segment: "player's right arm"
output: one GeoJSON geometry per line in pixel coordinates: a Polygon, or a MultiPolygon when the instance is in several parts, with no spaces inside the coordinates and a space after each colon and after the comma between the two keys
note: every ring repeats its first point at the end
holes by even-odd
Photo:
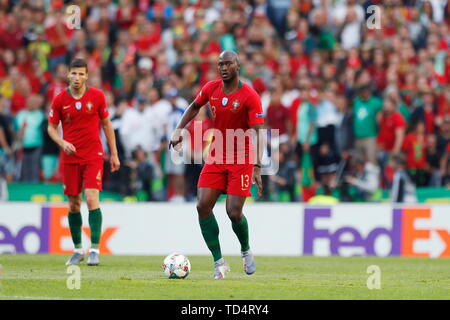
{"type": "Polygon", "coordinates": [[[182,131],[190,121],[196,117],[199,112],[200,108],[208,102],[209,98],[209,90],[211,82],[208,82],[202,89],[195,99],[188,107],[183,114],[183,115],[173,133],[170,139],[169,148],[174,147],[180,143],[183,139],[182,135],[182,131]]]}
{"type": "Polygon", "coordinates": [[[68,155],[72,155],[76,153],[76,149],[74,145],[60,137],[58,131],[58,127],[61,117],[61,108],[59,102],[59,95],[54,98],[48,117],[48,124],[47,131],[51,139],[68,155]]]}

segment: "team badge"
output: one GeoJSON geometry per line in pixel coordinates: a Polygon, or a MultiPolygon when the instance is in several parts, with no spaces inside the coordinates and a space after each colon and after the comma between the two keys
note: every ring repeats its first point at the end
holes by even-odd
{"type": "Polygon", "coordinates": [[[75,107],[77,110],[81,110],[82,106],[82,103],[81,102],[77,102],[75,103],[75,107]]]}
{"type": "Polygon", "coordinates": [[[230,110],[234,111],[237,111],[240,105],[240,104],[239,100],[234,100],[232,104],[232,109],[230,110]]]}
{"type": "Polygon", "coordinates": [[[225,96],[222,100],[222,106],[226,107],[224,106],[226,106],[228,102],[228,98],[226,97],[225,96]]]}

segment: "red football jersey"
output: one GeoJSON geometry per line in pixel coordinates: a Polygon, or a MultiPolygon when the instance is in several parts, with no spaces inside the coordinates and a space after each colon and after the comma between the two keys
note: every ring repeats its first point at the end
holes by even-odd
{"type": "Polygon", "coordinates": [[[222,142],[223,149],[213,147],[216,141],[218,146],[220,143],[216,134],[210,148],[210,157],[213,156],[217,159],[222,158],[225,163],[243,163],[241,158],[248,156],[251,160],[253,155],[250,136],[247,131],[252,125],[264,123],[263,111],[260,98],[254,89],[249,86],[239,81],[239,85],[237,90],[230,94],[224,94],[222,80],[214,80],[205,84],[195,100],[201,106],[209,102],[212,119],[212,127],[220,131],[222,135],[222,142]],[[237,130],[241,128],[241,131],[234,131],[234,137],[232,131],[227,134],[227,129],[237,130]]]}
{"type": "Polygon", "coordinates": [[[59,93],[53,100],[48,119],[49,122],[56,124],[62,123],[63,139],[73,144],[76,149],[76,153],[70,156],[62,152],[62,163],[83,163],[94,160],[103,159],[103,150],[100,138],[100,120],[109,116],[107,109],[105,96],[101,90],[91,87],[87,87],[85,94],[79,99],[73,98],[68,88],[59,93]]]}

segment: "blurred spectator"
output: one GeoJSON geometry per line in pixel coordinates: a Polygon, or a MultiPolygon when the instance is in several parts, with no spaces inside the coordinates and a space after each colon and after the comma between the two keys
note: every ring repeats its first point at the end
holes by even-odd
{"type": "Polygon", "coordinates": [[[377,137],[378,155],[377,155],[381,169],[384,186],[389,186],[387,174],[385,171],[390,153],[396,154],[400,152],[403,144],[405,134],[406,126],[404,118],[396,109],[395,101],[390,97],[385,98],[382,112],[377,114],[377,119],[379,130],[377,137]]]}
{"type": "Polygon", "coordinates": [[[335,132],[336,148],[338,153],[341,157],[346,158],[350,150],[352,150],[354,145],[353,126],[353,115],[350,108],[349,102],[345,96],[340,96],[336,98],[337,118],[337,123],[335,132]]]}
{"type": "Polygon", "coordinates": [[[39,95],[33,95],[29,97],[28,96],[26,109],[19,112],[16,116],[15,121],[18,132],[18,141],[21,141],[23,156],[21,163],[21,169],[20,180],[26,182],[39,182],[40,166],[40,159],[42,151],[43,141],[43,126],[45,118],[44,112],[40,109],[43,102],[43,97],[39,95]]]}
{"type": "Polygon", "coordinates": [[[145,152],[149,154],[159,149],[159,140],[160,132],[157,132],[158,128],[154,124],[151,111],[147,105],[147,99],[141,95],[136,98],[136,105],[133,107],[127,108],[123,114],[119,130],[121,139],[125,148],[125,154],[129,159],[133,150],[140,146],[145,152]]]}
{"type": "Polygon", "coordinates": [[[0,96],[0,201],[6,201],[8,198],[8,192],[7,183],[12,182],[14,174],[14,166],[15,168],[13,145],[13,131],[11,121],[9,117],[5,115],[4,111],[5,99],[0,96]]]}
{"type": "Polygon", "coordinates": [[[313,159],[317,159],[318,149],[317,113],[318,95],[317,91],[313,90],[311,92],[308,90],[304,90],[302,94],[303,103],[299,107],[297,115],[297,135],[300,148],[299,152],[301,158],[301,154],[305,151],[311,152],[313,159]]]}
{"type": "Polygon", "coordinates": [[[68,45],[71,38],[73,34],[73,30],[68,28],[65,22],[65,16],[63,10],[63,5],[62,1],[54,1],[52,4],[52,9],[55,11],[47,15],[45,23],[47,26],[45,29],[45,35],[47,40],[50,45],[49,60],[49,70],[52,72],[56,70],[57,65],[61,63],[66,64],[68,63],[67,57],[68,51],[68,45]]]}
{"type": "Polygon", "coordinates": [[[382,100],[372,95],[370,87],[366,85],[359,88],[359,95],[353,102],[353,124],[355,140],[355,146],[356,150],[362,153],[370,161],[375,164],[376,162],[376,153],[377,149],[376,142],[377,133],[378,133],[376,120],[378,112],[382,110],[382,100]]]}
{"type": "Polygon", "coordinates": [[[359,47],[361,40],[361,25],[364,20],[365,15],[362,6],[358,4],[356,0],[347,0],[346,2],[335,8],[333,13],[334,23],[339,29],[338,34],[341,36],[339,37],[341,41],[343,49],[349,49],[355,47],[359,47]]]}
{"type": "MultiPolygon", "coordinates": [[[[334,189],[336,185],[336,174],[338,169],[339,163],[339,158],[331,148],[329,144],[325,142],[320,144],[319,151],[317,157],[317,169],[320,185],[326,190],[330,190],[334,189]]],[[[330,194],[326,191],[325,194],[330,194]]]]}
{"type": "Polygon", "coordinates": [[[326,143],[330,149],[332,153],[337,153],[335,139],[335,135],[336,125],[338,120],[338,116],[335,104],[334,103],[335,96],[332,92],[323,90],[319,92],[319,99],[320,101],[317,107],[317,124],[318,140],[320,144],[326,143]]]}
{"type": "MultiPolygon", "coordinates": [[[[171,149],[166,153],[165,172],[168,176],[169,181],[168,182],[170,194],[167,197],[169,201],[176,202],[184,202],[185,198],[185,165],[177,155],[177,151],[171,149]]],[[[182,117],[184,110],[177,105],[178,91],[174,87],[168,90],[166,96],[171,106],[171,110],[167,118],[165,125],[165,141],[169,140],[172,134],[182,117]]],[[[167,150],[167,144],[164,145],[165,149],[167,150]]]]}
{"type": "Polygon", "coordinates": [[[270,181],[274,184],[276,194],[278,195],[282,192],[286,192],[289,196],[289,202],[296,202],[295,187],[296,183],[295,179],[296,171],[296,164],[293,158],[293,152],[289,149],[289,145],[286,143],[281,143],[279,146],[279,150],[275,153],[278,157],[279,169],[275,174],[269,177],[270,181]]]}
{"type": "Polygon", "coordinates": [[[344,177],[345,182],[356,189],[355,200],[370,201],[375,193],[379,187],[380,175],[380,171],[378,167],[367,159],[363,154],[359,154],[355,153],[350,159],[350,167],[352,168],[351,172],[344,177]]]}
{"type": "Polygon", "coordinates": [[[399,153],[400,154],[392,154],[389,159],[390,165],[393,168],[394,172],[393,182],[391,192],[391,201],[395,203],[417,203],[416,187],[411,176],[409,174],[407,170],[405,158],[403,154],[399,153]]]}
{"type": "Polygon", "coordinates": [[[132,158],[127,162],[127,166],[131,169],[131,176],[130,181],[134,193],[141,192],[144,194],[144,201],[154,200],[153,196],[152,187],[152,183],[154,176],[153,171],[153,167],[152,163],[148,160],[149,158],[146,152],[138,145],[132,152],[132,158]]]}
{"type": "Polygon", "coordinates": [[[61,92],[62,91],[66,89],[67,85],[67,78],[68,70],[67,65],[63,64],[58,64],[56,68],[55,75],[54,79],[48,84],[47,89],[47,101],[51,102],[55,96],[61,92]]]}
{"type": "Polygon", "coordinates": [[[426,163],[425,163],[427,174],[429,178],[428,186],[433,187],[441,187],[442,174],[440,169],[441,153],[438,152],[436,136],[432,134],[428,134],[426,140],[426,163]]]}
{"type": "MultiPolygon", "coordinates": [[[[42,126],[43,132],[43,139],[41,160],[42,178],[44,182],[55,181],[62,181],[61,177],[58,174],[58,166],[60,150],[59,146],[51,139],[47,132],[48,120],[44,119],[42,126]]],[[[50,110],[50,108],[47,109],[47,115],[50,110]]]]}
{"type": "Polygon", "coordinates": [[[429,178],[426,169],[427,165],[426,151],[427,147],[426,146],[427,142],[425,130],[425,125],[423,121],[418,121],[412,129],[410,133],[407,134],[404,140],[402,149],[406,155],[406,164],[409,172],[413,179],[414,183],[418,186],[427,186],[429,178]]]}
{"type": "Polygon", "coordinates": [[[281,88],[274,88],[271,92],[270,101],[269,108],[268,106],[266,119],[267,123],[267,128],[270,129],[278,130],[279,140],[280,138],[280,143],[287,142],[289,139],[288,133],[291,132],[290,125],[291,127],[289,111],[281,102],[281,97],[282,93],[281,88]]]}

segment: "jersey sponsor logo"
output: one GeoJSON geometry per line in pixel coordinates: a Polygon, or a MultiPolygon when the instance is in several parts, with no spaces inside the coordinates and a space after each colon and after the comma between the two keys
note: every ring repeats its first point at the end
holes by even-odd
{"type": "Polygon", "coordinates": [[[218,98],[214,97],[212,97],[211,100],[218,100],[218,98]]]}
{"type": "Polygon", "coordinates": [[[63,108],[64,110],[70,108],[70,105],[65,105],[67,106],[63,106],[63,108]]]}
{"type": "Polygon", "coordinates": [[[75,106],[77,110],[81,110],[82,106],[82,103],[81,102],[77,102],[76,101],[75,106]]]}
{"type": "Polygon", "coordinates": [[[93,106],[91,102],[89,101],[86,105],[86,106],[88,110],[88,112],[92,112],[92,106],[93,106]]]}
{"type": "Polygon", "coordinates": [[[228,98],[227,97],[223,97],[225,98],[222,98],[222,106],[226,107],[224,106],[226,106],[228,102],[228,98]]]}

